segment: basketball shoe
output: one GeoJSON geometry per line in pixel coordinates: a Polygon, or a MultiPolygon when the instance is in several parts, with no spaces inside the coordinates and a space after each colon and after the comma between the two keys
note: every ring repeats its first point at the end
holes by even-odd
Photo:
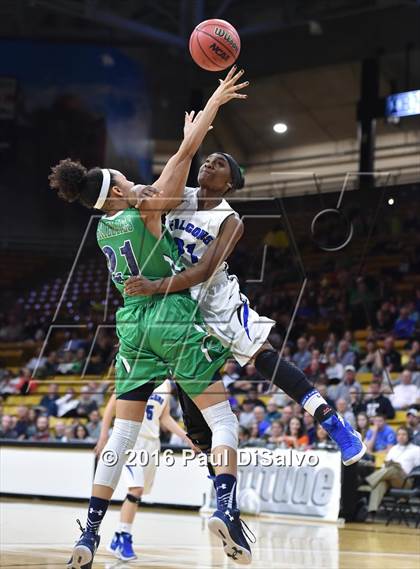
{"type": "Polygon", "coordinates": [[[137,559],[137,555],[135,553],[133,549],[132,540],[132,534],[125,532],[120,533],[119,545],[118,550],[119,558],[124,561],[128,561],[137,559]]]}
{"type": "Polygon", "coordinates": [[[115,533],[111,542],[108,546],[107,548],[108,552],[112,553],[117,557],[119,558],[118,547],[119,549],[120,535],[122,535],[118,532],[115,532],[115,533]]]}
{"type": "Polygon", "coordinates": [[[225,511],[216,510],[209,520],[208,525],[211,532],[217,537],[222,540],[225,554],[238,564],[249,565],[252,561],[252,553],[247,538],[255,544],[255,537],[243,521],[239,517],[240,513],[239,510],[228,510],[225,511]],[[245,536],[244,529],[248,531],[251,535],[245,536]]]}
{"type": "Polygon", "coordinates": [[[82,533],[81,537],[76,544],[73,550],[72,556],[67,565],[67,569],[91,569],[94,556],[99,545],[100,540],[100,536],[93,532],[85,530],[81,525],[80,520],[76,520],[82,533]]]}
{"type": "Polygon", "coordinates": [[[321,422],[321,425],[338,446],[341,452],[343,465],[348,466],[360,460],[367,451],[366,445],[362,442],[361,435],[345,420],[338,414],[336,414],[321,422]]]}

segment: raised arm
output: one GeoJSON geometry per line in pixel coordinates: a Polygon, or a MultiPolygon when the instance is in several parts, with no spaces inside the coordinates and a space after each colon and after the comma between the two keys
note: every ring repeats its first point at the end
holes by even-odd
{"type": "Polygon", "coordinates": [[[237,243],[242,236],[244,230],[242,221],[233,215],[226,219],[222,225],[218,236],[210,245],[199,261],[193,266],[173,276],[162,279],[151,281],[142,277],[132,277],[127,280],[125,284],[125,293],[130,296],[172,293],[187,289],[195,285],[208,280],[233,251],[237,243]]]}
{"type": "Polygon", "coordinates": [[[243,74],[243,70],[238,71],[233,67],[224,80],[219,80],[220,84],[208,101],[202,112],[191,123],[187,129],[183,140],[177,153],[167,163],[160,176],[153,185],[160,193],[149,199],[141,201],[138,206],[142,214],[152,213],[159,214],[172,208],[175,202],[179,200],[183,193],[191,164],[192,159],[203,141],[219,109],[222,105],[235,98],[243,99],[248,96],[237,92],[247,86],[248,82],[236,84],[243,74]]]}

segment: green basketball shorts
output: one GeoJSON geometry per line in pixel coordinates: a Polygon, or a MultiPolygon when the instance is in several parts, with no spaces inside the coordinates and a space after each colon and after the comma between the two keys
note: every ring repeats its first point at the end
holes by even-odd
{"type": "Polygon", "coordinates": [[[116,316],[117,332],[120,342],[120,346],[116,361],[116,390],[118,396],[143,385],[152,379],[159,380],[171,376],[191,398],[197,397],[208,387],[213,377],[231,354],[216,338],[209,335],[205,328],[197,303],[186,294],[171,294],[166,296],[152,297],[136,297],[137,302],[130,302],[118,310],[116,316]]]}

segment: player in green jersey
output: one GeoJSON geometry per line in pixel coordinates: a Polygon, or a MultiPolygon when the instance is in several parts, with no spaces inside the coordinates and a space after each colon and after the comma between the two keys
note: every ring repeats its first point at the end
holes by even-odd
{"type": "Polygon", "coordinates": [[[100,540],[98,531],[121,473],[127,451],[133,447],[140,429],[146,402],[157,383],[171,374],[200,409],[213,434],[213,459],[216,465],[216,482],[217,508],[208,525],[221,538],[226,554],[242,564],[251,563],[251,550],[243,533],[236,502],[236,482],[237,420],[232,412],[221,381],[211,382],[229,354],[216,339],[207,336],[196,304],[187,293],[146,297],[125,297],[123,284],[130,276],[141,274],[152,279],[168,277],[178,270],[178,249],[161,224],[161,214],[171,208],[171,200],[179,200],[184,188],[192,159],[210,127],[220,106],[235,98],[246,98],[239,92],[248,82],[237,84],[243,73],[234,67],[212,95],[203,111],[196,117],[187,114],[183,141],[178,151],[169,161],[153,187],[160,192],[149,199],[139,201],[136,186],[117,170],[95,168],[88,171],[79,163],[66,159],[52,169],[50,184],[67,201],[77,200],[86,206],[101,210],[104,214],[98,225],[97,235],[98,243],[106,257],[113,282],[124,297],[124,304],[117,312],[117,332],[120,342],[116,366],[117,406],[113,432],[98,462],[87,518],[87,525],[75,547],[68,569],[90,569],[100,540]]]}

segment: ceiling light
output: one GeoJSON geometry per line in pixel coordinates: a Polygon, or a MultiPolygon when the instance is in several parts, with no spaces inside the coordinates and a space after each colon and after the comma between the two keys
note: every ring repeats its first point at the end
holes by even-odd
{"type": "Polygon", "coordinates": [[[281,134],[285,133],[288,129],[287,125],[284,123],[279,122],[281,123],[276,123],[273,125],[273,129],[275,133],[281,134]]]}

